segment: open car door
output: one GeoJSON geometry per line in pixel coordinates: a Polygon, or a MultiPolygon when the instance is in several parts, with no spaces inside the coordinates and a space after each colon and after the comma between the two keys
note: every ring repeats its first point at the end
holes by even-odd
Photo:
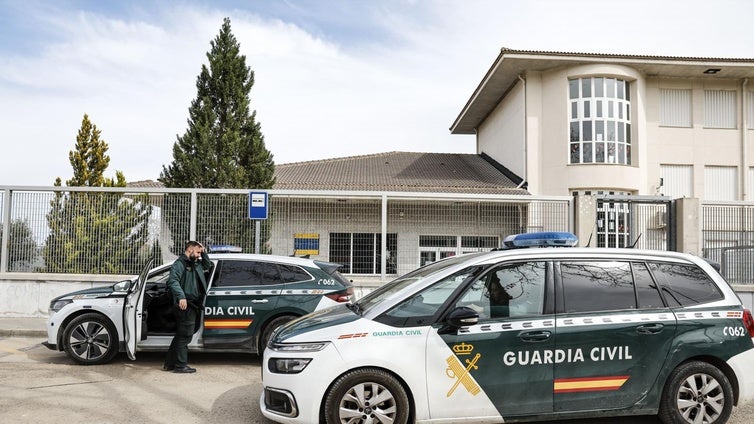
{"type": "Polygon", "coordinates": [[[129,292],[126,296],[123,315],[123,320],[126,350],[129,358],[135,361],[136,342],[141,339],[141,331],[142,329],[141,322],[143,314],[143,294],[149,271],[154,263],[154,259],[149,259],[134,284],[129,288],[129,292]]]}

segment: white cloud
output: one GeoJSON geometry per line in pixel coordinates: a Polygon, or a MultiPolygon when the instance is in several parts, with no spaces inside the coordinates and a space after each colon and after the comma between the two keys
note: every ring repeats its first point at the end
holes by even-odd
{"type": "MultiPolygon", "coordinates": [[[[110,146],[110,173],[121,169],[129,180],[156,179],[163,165],[171,161],[175,136],[186,131],[187,110],[196,93],[195,80],[225,16],[231,17],[233,29],[256,79],[250,96],[268,146],[279,163],[397,150],[408,151],[473,152],[476,146],[471,136],[451,136],[448,128],[503,46],[520,49],[702,56],[754,57],[752,38],[745,21],[754,9],[747,1],[723,1],[712,11],[705,2],[694,0],[677,9],[677,3],[640,0],[630,3],[594,1],[472,1],[380,2],[341,17],[363,24],[364,34],[381,34],[356,40],[334,31],[265,17],[246,11],[187,5],[150,10],[139,10],[123,16],[71,10],[29,9],[45,27],[46,42],[36,51],[0,53],[0,114],[3,118],[0,140],[0,185],[50,185],[56,176],[69,179],[71,171],[67,158],[84,113],[88,113],[110,146]]],[[[352,3],[337,3],[345,10],[352,3]]]]}

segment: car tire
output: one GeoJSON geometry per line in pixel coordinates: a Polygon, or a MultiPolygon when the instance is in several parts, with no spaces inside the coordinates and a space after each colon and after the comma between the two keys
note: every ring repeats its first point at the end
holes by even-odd
{"type": "Polygon", "coordinates": [[[258,351],[260,355],[263,353],[274,331],[281,326],[297,318],[296,316],[290,315],[284,315],[275,318],[268,322],[265,326],[260,339],[258,351]]]}
{"type": "Polygon", "coordinates": [[[670,374],[663,392],[658,415],[664,424],[692,424],[696,422],[703,422],[708,424],[723,423],[727,422],[732,412],[733,402],[733,392],[731,384],[725,374],[717,368],[709,363],[698,361],[683,363],[670,374]]]}
{"type": "Polygon", "coordinates": [[[89,313],[74,318],[64,329],[62,342],[67,355],[75,362],[82,365],[94,365],[109,362],[117,354],[119,346],[118,334],[111,321],[99,314],[89,313]]]}
{"type": "Polygon", "coordinates": [[[328,392],[325,403],[325,415],[327,424],[360,423],[385,423],[404,424],[408,422],[410,411],[409,400],[405,388],[394,376],[384,370],[372,368],[352,370],[338,378],[328,392]],[[378,404],[370,403],[379,398],[378,404]]]}

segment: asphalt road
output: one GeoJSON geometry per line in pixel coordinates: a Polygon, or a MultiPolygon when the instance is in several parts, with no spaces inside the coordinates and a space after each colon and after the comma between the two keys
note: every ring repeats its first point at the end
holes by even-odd
{"type": "MultiPolygon", "coordinates": [[[[161,371],[163,354],[139,353],[136,361],[131,361],[122,354],[109,364],[97,366],[79,366],[72,363],[64,353],[51,351],[40,344],[43,340],[33,338],[13,337],[0,339],[0,420],[3,424],[22,423],[63,423],[70,424],[86,422],[109,423],[265,423],[273,423],[261,416],[258,404],[261,387],[260,359],[255,355],[229,354],[190,354],[190,363],[199,370],[194,374],[175,374],[161,371]]],[[[653,417],[567,421],[559,421],[558,424],[656,424],[660,422],[653,417]]],[[[749,424],[754,413],[754,404],[743,408],[737,408],[728,424],[749,424]]]]}

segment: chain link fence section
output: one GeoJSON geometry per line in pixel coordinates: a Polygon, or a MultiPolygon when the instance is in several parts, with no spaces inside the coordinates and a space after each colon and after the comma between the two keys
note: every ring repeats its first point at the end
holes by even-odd
{"type": "Polygon", "coordinates": [[[702,251],[704,257],[720,264],[721,274],[732,284],[754,284],[754,204],[739,202],[704,202],[701,207],[702,211],[701,227],[702,233],[702,251]]]}
{"type": "Polygon", "coordinates": [[[29,189],[0,188],[0,219],[11,235],[2,237],[3,272],[62,272],[104,274],[135,274],[148,257],[155,257],[157,264],[171,262],[182,252],[185,241],[194,239],[215,247],[222,245],[253,254],[259,245],[259,253],[301,256],[342,264],[341,272],[363,281],[384,281],[440,258],[499,247],[504,237],[510,234],[535,231],[570,231],[572,227],[572,199],[568,197],[550,197],[384,192],[333,192],[269,190],[269,215],[267,220],[249,220],[248,190],[236,190],[133,188],[47,188],[29,189]]]}

